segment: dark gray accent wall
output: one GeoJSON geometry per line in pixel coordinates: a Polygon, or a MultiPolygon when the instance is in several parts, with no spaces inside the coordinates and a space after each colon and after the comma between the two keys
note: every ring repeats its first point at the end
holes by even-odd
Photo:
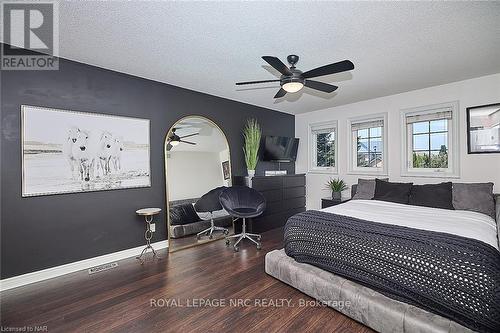
{"type": "MultiPolygon", "coordinates": [[[[294,116],[176,87],[169,85],[62,59],[59,71],[5,71],[1,72],[1,229],[1,279],[144,245],[144,221],[133,213],[140,207],[165,207],[165,187],[163,146],[166,132],[178,119],[187,115],[204,115],[219,124],[226,134],[230,143],[233,176],[246,174],[242,150],[242,128],[247,118],[254,116],[262,126],[264,135],[294,136],[294,116]],[[22,104],[90,112],[146,118],[151,120],[151,157],[152,187],[146,188],[56,195],[25,198],[21,198],[21,169],[20,108],[22,104]]],[[[165,216],[163,212],[158,223],[154,241],[166,239],[165,216]]],[[[275,169],[275,165],[262,162],[258,165],[257,174],[264,169],[275,169]]],[[[289,171],[294,172],[294,164],[287,164],[289,171]]]]}

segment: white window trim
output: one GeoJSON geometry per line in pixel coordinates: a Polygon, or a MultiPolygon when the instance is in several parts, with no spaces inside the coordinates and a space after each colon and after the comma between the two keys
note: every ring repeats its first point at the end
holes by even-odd
{"type": "Polygon", "coordinates": [[[406,177],[418,177],[441,178],[460,178],[460,145],[459,141],[460,125],[459,118],[460,110],[458,101],[449,102],[401,110],[401,176],[406,177]],[[406,119],[407,115],[433,113],[437,109],[443,108],[451,108],[452,112],[451,128],[448,132],[448,154],[449,158],[448,163],[449,168],[445,169],[427,168],[429,169],[417,168],[410,168],[410,163],[412,163],[412,158],[410,158],[409,145],[409,132],[407,128],[406,119]]]}
{"type": "Polygon", "coordinates": [[[347,122],[349,148],[348,151],[348,174],[357,175],[366,175],[387,176],[388,174],[388,113],[382,113],[357,117],[349,118],[347,122]],[[367,167],[357,167],[355,160],[356,155],[354,151],[354,145],[355,139],[352,130],[352,125],[353,123],[373,121],[376,120],[383,120],[382,138],[383,146],[382,158],[383,158],[383,168],[367,167]]]}
{"type": "Polygon", "coordinates": [[[313,123],[309,124],[308,132],[308,148],[309,164],[308,173],[331,174],[338,174],[338,123],[335,119],[335,121],[330,121],[317,123],[313,123]],[[317,167],[315,162],[316,158],[316,148],[313,144],[314,140],[312,130],[324,129],[322,128],[333,128],[335,133],[334,141],[335,159],[335,167],[317,167]]]}

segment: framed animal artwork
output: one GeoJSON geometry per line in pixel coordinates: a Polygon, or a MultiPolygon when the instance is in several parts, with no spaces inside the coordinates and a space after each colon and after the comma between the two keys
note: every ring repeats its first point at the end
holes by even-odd
{"type": "Polygon", "coordinates": [[[150,121],[146,119],[64,110],[33,106],[21,105],[22,150],[22,197],[69,193],[147,187],[151,187],[150,170],[150,121]]]}

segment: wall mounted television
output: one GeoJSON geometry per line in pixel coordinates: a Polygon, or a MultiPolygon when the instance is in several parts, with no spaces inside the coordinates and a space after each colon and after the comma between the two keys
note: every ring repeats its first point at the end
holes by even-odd
{"type": "Polygon", "coordinates": [[[299,141],[298,138],[275,136],[264,136],[261,143],[261,157],[263,161],[286,162],[293,162],[296,160],[299,141]]]}

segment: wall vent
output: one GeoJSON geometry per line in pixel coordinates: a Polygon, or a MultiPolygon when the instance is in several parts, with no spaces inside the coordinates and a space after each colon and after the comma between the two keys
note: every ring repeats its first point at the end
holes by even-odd
{"type": "Polygon", "coordinates": [[[88,270],[89,275],[96,273],[97,273],[111,269],[118,267],[118,263],[116,262],[111,262],[113,263],[109,263],[93,267],[89,269],[88,270]]]}

